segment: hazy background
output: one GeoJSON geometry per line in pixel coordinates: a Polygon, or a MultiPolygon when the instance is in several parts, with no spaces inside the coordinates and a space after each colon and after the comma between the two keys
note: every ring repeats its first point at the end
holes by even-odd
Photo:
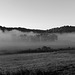
{"type": "Polygon", "coordinates": [[[23,32],[16,30],[2,32],[0,29],[0,51],[4,52],[2,51],[6,52],[8,50],[9,51],[13,50],[11,51],[23,50],[37,48],[41,47],[46,46],[53,48],[62,48],[67,47],[65,48],[70,47],[75,47],[75,33],[65,33],[61,34],[59,33],[55,33],[43,34],[31,32],[23,32]]]}
{"type": "Polygon", "coordinates": [[[75,25],[75,0],[0,0],[0,25],[10,27],[15,27],[19,26],[27,28],[38,29],[49,29],[54,27],[58,27],[64,25],[75,25]]]}
{"type": "Polygon", "coordinates": [[[23,50],[31,48],[29,49],[33,48],[37,48],[45,45],[47,46],[49,44],[46,44],[54,41],[58,39],[57,35],[56,34],[52,34],[42,35],[40,33],[28,32],[23,32],[16,30],[2,32],[0,29],[0,50],[16,50],[14,49],[18,50],[22,49],[23,50]]]}

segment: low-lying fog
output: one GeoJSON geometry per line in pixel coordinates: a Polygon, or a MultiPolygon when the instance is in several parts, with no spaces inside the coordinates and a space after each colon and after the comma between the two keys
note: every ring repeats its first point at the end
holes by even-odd
{"type": "Polygon", "coordinates": [[[75,48],[75,33],[68,33],[60,34],[56,33],[50,34],[42,34],[30,32],[21,32],[17,30],[8,31],[2,32],[0,29],[0,50],[18,50],[22,49],[20,50],[24,49],[22,50],[32,48],[37,48],[43,46],[49,46],[53,48],[66,47],[70,47],[74,46],[75,48]]]}

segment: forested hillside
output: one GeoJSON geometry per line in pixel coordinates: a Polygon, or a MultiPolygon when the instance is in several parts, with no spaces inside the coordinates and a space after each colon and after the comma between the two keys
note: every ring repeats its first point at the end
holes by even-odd
{"type": "Polygon", "coordinates": [[[30,29],[19,27],[6,27],[0,26],[0,28],[4,33],[5,30],[9,31],[14,30],[18,30],[24,32],[30,32],[31,31],[39,33],[60,33],[71,32],[75,32],[75,26],[65,26],[54,28],[46,30],[34,29],[30,29]]]}

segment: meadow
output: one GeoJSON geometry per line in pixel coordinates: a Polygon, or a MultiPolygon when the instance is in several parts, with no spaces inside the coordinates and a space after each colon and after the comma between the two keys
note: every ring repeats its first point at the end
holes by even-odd
{"type": "Polygon", "coordinates": [[[75,75],[75,50],[63,50],[65,51],[60,50],[60,51],[47,52],[37,53],[32,53],[16,54],[12,54],[8,55],[10,54],[4,55],[0,55],[0,75],[47,75],[45,74],[50,75],[75,75]]]}

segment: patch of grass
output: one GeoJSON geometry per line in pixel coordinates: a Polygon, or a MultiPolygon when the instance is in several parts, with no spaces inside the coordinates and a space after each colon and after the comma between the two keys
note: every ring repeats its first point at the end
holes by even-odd
{"type": "Polygon", "coordinates": [[[46,53],[36,53],[22,54],[7,55],[4,55],[0,56],[0,75],[75,75],[75,55],[71,53],[72,54],[68,53],[68,49],[67,51],[64,52],[66,53],[62,52],[60,53],[59,51],[46,53]]]}
{"type": "Polygon", "coordinates": [[[40,69],[29,70],[27,69],[20,69],[15,72],[13,72],[5,71],[4,73],[0,72],[0,75],[75,75],[75,65],[70,64],[70,65],[60,67],[59,69],[57,65],[57,69],[52,70],[50,69],[47,70],[47,71],[40,69]]]}

